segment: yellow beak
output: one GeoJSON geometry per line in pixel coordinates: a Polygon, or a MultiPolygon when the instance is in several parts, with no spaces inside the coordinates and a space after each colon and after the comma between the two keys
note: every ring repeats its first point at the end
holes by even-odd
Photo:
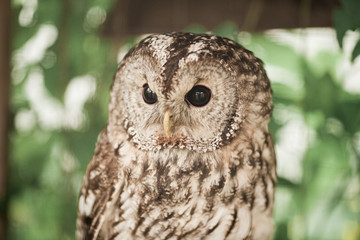
{"type": "Polygon", "coordinates": [[[170,110],[167,110],[165,113],[164,117],[163,126],[165,133],[168,138],[170,137],[170,131],[172,124],[172,122],[170,118],[170,110]]]}

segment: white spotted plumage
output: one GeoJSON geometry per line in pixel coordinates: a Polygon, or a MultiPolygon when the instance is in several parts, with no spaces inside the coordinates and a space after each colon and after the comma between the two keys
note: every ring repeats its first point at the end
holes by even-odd
{"type": "Polygon", "coordinates": [[[272,215],[274,188],[276,176],[274,148],[267,126],[272,109],[270,84],[261,62],[250,52],[231,40],[206,34],[170,33],[148,36],[133,48],[120,64],[112,86],[108,124],[99,136],[94,156],[88,167],[80,194],[77,227],[77,239],[270,239],[273,231],[272,215]],[[207,104],[201,107],[192,106],[186,99],[186,94],[195,86],[204,86],[211,90],[211,98],[207,104]],[[143,101],[143,86],[149,86],[157,97],[157,102],[150,104],[143,101]],[[165,112],[169,112],[172,123],[169,137],[164,133],[163,125],[165,112]]]}

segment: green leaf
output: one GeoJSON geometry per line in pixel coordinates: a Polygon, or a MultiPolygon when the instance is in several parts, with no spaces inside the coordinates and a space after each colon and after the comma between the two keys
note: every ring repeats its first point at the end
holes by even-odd
{"type": "Polygon", "coordinates": [[[299,187],[299,185],[287,179],[280,176],[278,176],[277,181],[277,186],[280,187],[295,188],[299,187]]]}
{"type": "MultiPolygon", "coordinates": [[[[359,12],[360,6],[360,1],[356,0],[342,0],[342,7],[334,10],[333,14],[334,26],[335,29],[338,42],[341,48],[343,47],[343,39],[347,31],[350,30],[355,31],[360,29],[360,16],[359,12]]],[[[352,54],[352,62],[360,53],[360,49],[359,44],[358,42],[352,54]]]]}
{"type": "Polygon", "coordinates": [[[334,21],[334,27],[336,31],[336,34],[338,42],[341,48],[343,47],[343,39],[347,30],[352,29],[353,29],[353,25],[351,19],[346,12],[342,9],[337,9],[335,10],[334,11],[334,17],[333,15],[334,21]]]}
{"type": "Polygon", "coordinates": [[[354,61],[356,57],[360,55],[360,39],[359,39],[354,48],[352,53],[352,57],[351,60],[354,61]]]}

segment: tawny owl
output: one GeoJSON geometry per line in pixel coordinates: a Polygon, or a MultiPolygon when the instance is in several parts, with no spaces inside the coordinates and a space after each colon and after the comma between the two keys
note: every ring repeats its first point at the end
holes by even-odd
{"type": "Polygon", "coordinates": [[[272,111],[271,88],[261,60],[240,45],[228,39],[207,34],[169,33],[148,36],[131,49],[119,65],[112,87],[108,123],[99,136],[94,154],[84,178],[79,201],[77,228],[77,239],[270,239],[273,231],[272,213],[276,176],[274,146],[267,126],[272,111]]]}

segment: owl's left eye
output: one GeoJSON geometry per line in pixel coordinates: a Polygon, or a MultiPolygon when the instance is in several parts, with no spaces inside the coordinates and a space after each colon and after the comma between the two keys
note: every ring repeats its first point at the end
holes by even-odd
{"type": "Polygon", "coordinates": [[[196,107],[200,107],[204,106],[210,101],[211,97],[211,90],[208,88],[204,86],[200,85],[196,85],[187,93],[185,97],[185,101],[192,105],[196,107]]]}
{"type": "Polygon", "coordinates": [[[143,91],[142,95],[144,100],[147,104],[153,104],[157,102],[157,97],[156,93],[152,91],[148,85],[149,84],[145,84],[143,87],[143,91]]]}

